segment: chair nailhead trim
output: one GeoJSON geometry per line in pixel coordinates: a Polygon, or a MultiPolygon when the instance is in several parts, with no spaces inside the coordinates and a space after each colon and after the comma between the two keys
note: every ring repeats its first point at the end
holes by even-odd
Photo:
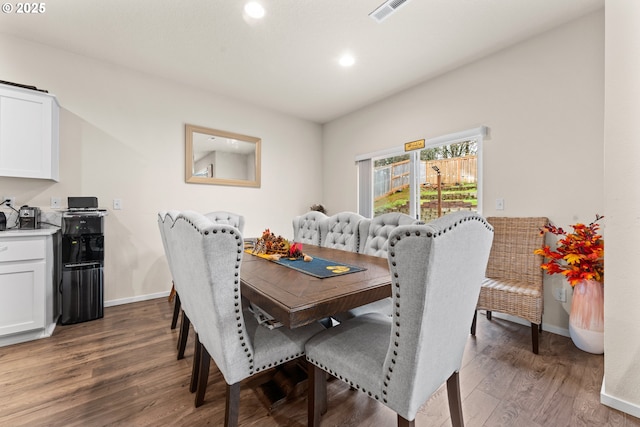
{"type": "Polygon", "coordinates": [[[265,364],[261,366],[256,368],[254,372],[259,372],[279,365],[287,361],[296,359],[300,357],[305,355],[305,353],[303,352],[299,352],[289,356],[282,358],[278,361],[274,361],[266,363],[265,364]]]}
{"type": "MultiPolygon", "coordinates": [[[[236,279],[234,281],[234,306],[236,307],[235,311],[237,315],[236,318],[240,345],[244,352],[247,358],[248,367],[249,371],[249,375],[253,375],[256,372],[253,361],[253,353],[249,349],[245,341],[245,337],[246,331],[242,322],[243,318],[241,314],[239,301],[241,294],[239,285],[239,281],[237,278],[239,274],[240,264],[242,259],[239,255],[236,260],[235,270],[236,269],[235,275],[236,279]]],[[[242,254],[243,244],[239,234],[236,234],[234,230],[230,230],[230,234],[235,235],[238,249],[237,250],[238,254],[242,254]]]]}

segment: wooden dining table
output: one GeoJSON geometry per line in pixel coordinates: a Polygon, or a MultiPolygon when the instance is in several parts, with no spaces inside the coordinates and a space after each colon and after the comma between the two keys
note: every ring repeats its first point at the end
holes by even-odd
{"type": "Polygon", "coordinates": [[[346,251],[305,244],[302,250],[306,255],[362,268],[364,270],[323,278],[319,278],[249,253],[243,253],[240,276],[242,295],[252,303],[258,306],[286,327],[295,328],[311,323],[365,304],[391,296],[391,279],[387,259],[346,251]]]}

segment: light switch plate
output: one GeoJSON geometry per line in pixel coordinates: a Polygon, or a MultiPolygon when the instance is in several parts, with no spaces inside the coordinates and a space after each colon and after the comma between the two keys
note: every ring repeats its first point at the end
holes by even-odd
{"type": "Polygon", "coordinates": [[[122,208],[122,199],[116,198],[117,199],[113,199],[113,209],[116,210],[121,210],[122,208]]]}
{"type": "Polygon", "coordinates": [[[502,198],[497,198],[496,200],[496,204],[495,206],[496,210],[504,210],[504,199],[502,198]]]}

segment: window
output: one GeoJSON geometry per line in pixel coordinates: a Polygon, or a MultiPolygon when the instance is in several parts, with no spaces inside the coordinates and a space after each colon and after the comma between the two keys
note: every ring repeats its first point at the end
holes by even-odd
{"type": "Polygon", "coordinates": [[[357,157],[359,182],[358,183],[358,212],[368,218],[388,212],[401,212],[425,221],[429,221],[447,213],[462,210],[481,211],[480,165],[482,141],[487,132],[485,127],[443,136],[425,141],[425,148],[419,151],[404,152],[402,148],[394,148],[357,157]]]}

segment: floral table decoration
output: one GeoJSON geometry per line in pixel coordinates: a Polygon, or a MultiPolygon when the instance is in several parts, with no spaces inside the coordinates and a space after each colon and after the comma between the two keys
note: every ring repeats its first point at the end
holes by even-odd
{"type": "Polygon", "coordinates": [[[603,290],[604,272],[604,242],[602,237],[599,233],[599,221],[604,217],[596,214],[596,219],[588,225],[578,223],[570,226],[574,231],[569,232],[550,223],[541,230],[542,234],[546,232],[562,237],[557,241],[555,251],[548,244],[534,251],[537,255],[542,255],[547,261],[540,266],[550,275],[560,274],[566,277],[573,290],[573,295],[569,321],[569,333],[576,346],[582,350],[596,354],[604,354],[604,294],[603,290]]]}
{"type": "Polygon", "coordinates": [[[301,259],[309,263],[313,258],[307,255],[302,252],[302,243],[290,242],[280,235],[276,235],[268,229],[265,229],[260,238],[257,239],[252,252],[255,254],[260,254],[268,256],[271,260],[278,260],[282,257],[285,257],[291,260],[301,259]]]}

